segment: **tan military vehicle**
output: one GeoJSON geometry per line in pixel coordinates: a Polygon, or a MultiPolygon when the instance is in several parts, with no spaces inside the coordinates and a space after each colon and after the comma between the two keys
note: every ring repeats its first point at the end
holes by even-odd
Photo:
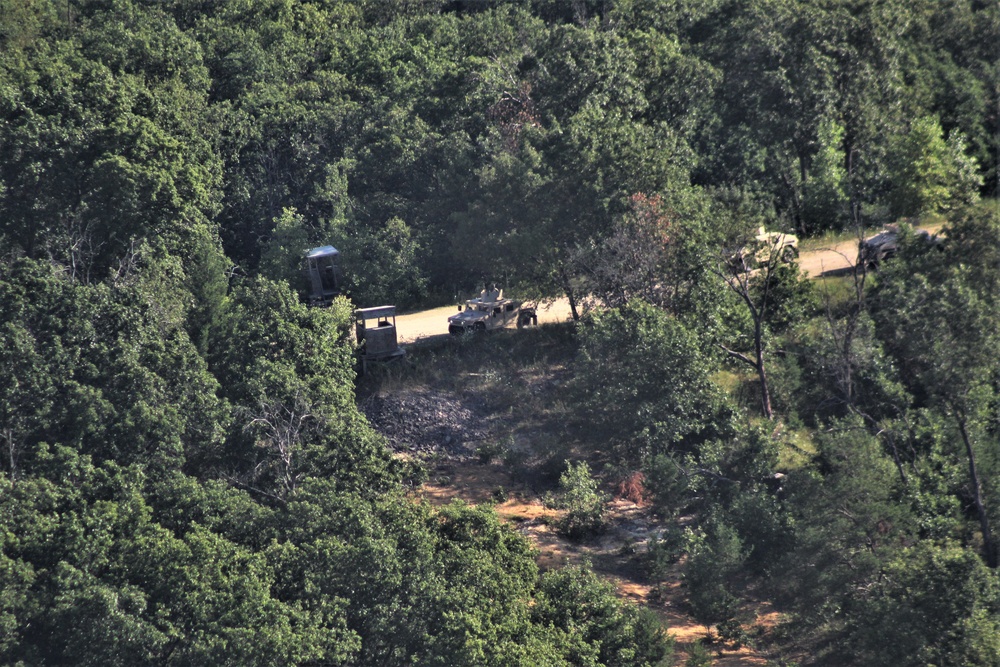
{"type": "Polygon", "coordinates": [[[777,262],[792,263],[797,259],[799,254],[798,247],[799,242],[796,235],[779,232],[768,232],[765,227],[759,227],[753,241],[733,252],[729,260],[731,266],[734,270],[748,271],[770,263],[773,257],[777,262]]]}
{"type": "Polygon", "coordinates": [[[482,290],[479,297],[467,300],[464,307],[459,306],[459,313],[448,318],[449,332],[453,335],[491,330],[505,327],[513,322],[520,328],[528,324],[537,324],[537,316],[534,308],[524,307],[521,302],[505,298],[502,291],[494,286],[491,290],[482,290]]]}
{"type": "Polygon", "coordinates": [[[769,232],[763,227],[759,227],[753,246],[754,257],[758,263],[765,264],[776,255],[783,262],[790,263],[797,259],[799,254],[798,247],[799,242],[797,236],[780,232],[769,232]]]}

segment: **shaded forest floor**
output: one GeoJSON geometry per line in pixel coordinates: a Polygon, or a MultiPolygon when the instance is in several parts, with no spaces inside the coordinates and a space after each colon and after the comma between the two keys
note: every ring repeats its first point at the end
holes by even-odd
{"type": "MultiPolygon", "coordinates": [[[[559,512],[546,506],[544,496],[555,489],[566,458],[586,458],[598,474],[605,461],[601,452],[581,447],[586,423],[574,414],[572,397],[568,395],[574,346],[569,325],[552,325],[531,330],[494,332],[479,339],[436,339],[411,347],[405,361],[375,369],[359,383],[358,403],[376,429],[384,434],[397,455],[422,460],[429,478],[413,495],[437,505],[459,500],[472,504],[489,503],[533,543],[542,569],[588,562],[598,574],[614,584],[622,597],[658,612],[676,641],[677,663],[682,665],[689,645],[711,636],[710,629],[691,618],[678,566],[654,581],[647,574],[645,562],[647,540],[665,527],[647,508],[622,496],[608,481],[603,486],[614,498],[608,505],[609,529],[599,537],[580,542],[563,539],[553,527],[559,512]]],[[[768,657],[763,650],[713,644],[716,666],[767,665],[768,657]]],[[[759,647],[768,645],[768,631],[776,625],[779,615],[765,603],[753,603],[744,616],[753,619],[745,629],[759,647]]]]}

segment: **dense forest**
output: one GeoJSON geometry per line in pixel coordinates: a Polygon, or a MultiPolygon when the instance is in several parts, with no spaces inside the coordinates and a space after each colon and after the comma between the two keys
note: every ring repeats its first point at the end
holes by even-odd
{"type": "MultiPolygon", "coordinates": [[[[722,636],[739,639],[741,601],[751,594],[772,599],[788,620],[779,631],[828,665],[1000,665],[1000,207],[1000,57],[1000,4],[974,0],[0,0],[0,665],[672,665],[672,645],[658,617],[623,601],[585,566],[539,572],[529,543],[486,506],[429,507],[407,495],[426,476],[419,461],[395,458],[356,407],[351,308],[392,303],[404,308],[442,304],[496,281],[540,300],[567,296],[573,309],[573,379],[565,394],[588,433],[575,453],[602,452],[605,475],[638,478],[664,529],[646,553],[649,569],[681,561],[692,612],[722,636]],[[863,265],[836,280],[808,281],[791,265],[766,256],[752,271],[733,259],[762,225],[808,238],[876,229],[900,222],[899,254],[873,271],[863,265]],[[328,308],[306,307],[299,272],[303,249],[326,243],[341,249],[347,295],[328,308]],[[917,223],[943,229],[932,244],[911,230],[917,223]]],[[[568,505],[566,532],[578,538],[601,528],[589,467],[569,463],[562,478],[583,499],[568,505]]]]}

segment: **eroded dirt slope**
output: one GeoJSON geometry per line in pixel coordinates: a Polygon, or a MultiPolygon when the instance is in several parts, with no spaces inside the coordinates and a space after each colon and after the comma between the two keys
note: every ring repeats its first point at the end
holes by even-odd
{"type": "MultiPolygon", "coordinates": [[[[658,612],[677,641],[677,664],[683,664],[686,646],[707,636],[709,629],[693,620],[687,611],[685,593],[678,568],[664,580],[650,581],[641,562],[649,538],[664,527],[646,508],[621,497],[609,502],[610,529],[601,537],[587,542],[571,542],[558,535],[553,526],[559,513],[545,505],[543,497],[549,486],[535,474],[514,468],[502,460],[502,455],[483,454],[479,447],[491,443],[517,443],[530,447],[531,434],[522,432],[512,424],[524,425],[513,412],[530,408],[491,405],[489,391],[456,391],[454,387],[399,387],[371,393],[358,403],[374,427],[386,436],[393,450],[401,455],[418,457],[428,464],[429,480],[415,495],[437,505],[459,499],[472,504],[489,503],[536,547],[539,566],[543,569],[587,561],[603,577],[614,583],[622,597],[658,612]]],[[[717,649],[715,665],[726,667],[766,665],[766,656],[745,646],[739,650],[717,649]]],[[[755,605],[751,613],[756,615],[758,632],[773,625],[776,615],[765,605],[755,605]]],[[[531,381],[538,386],[558,390],[561,381],[542,378],[535,367],[531,381]]]]}

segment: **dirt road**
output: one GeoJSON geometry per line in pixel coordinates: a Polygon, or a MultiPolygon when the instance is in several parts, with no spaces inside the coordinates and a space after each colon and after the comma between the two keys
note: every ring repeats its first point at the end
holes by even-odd
{"type": "Polygon", "coordinates": [[[858,242],[854,238],[828,247],[800,253],[798,263],[803,272],[810,277],[815,278],[825,275],[835,274],[851,269],[855,264],[858,253],[858,242]]]}
{"type": "MultiPolygon", "coordinates": [[[[847,240],[832,244],[828,247],[824,247],[802,253],[798,262],[801,269],[810,277],[814,278],[825,276],[842,274],[854,267],[858,254],[858,241],[855,237],[847,240]]],[[[926,231],[933,235],[941,235],[943,226],[942,222],[930,225],[922,225],[914,227],[914,231],[926,231]]],[[[875,232],[869,232],[867,236],[871,235],[875,232]]]]}
{"type": "MultiPolygon", "coordinates": [[[[398,340],[402,345],[431,337],[448,336],[448,327],[447,318],[457,312],[456,306],[446,306],[438,308],[406,314],[398,316],[396,320],[398,340]]],[[[571,316],[568,300],[559,299],[552,303],[538,308],[538,324],[567,321],[571,316]]]]}
{"type": "MultiPolygon", "coordinates": [[[[802,252],[798,261],[800,267],[810,278],[816,278],[826,275],[836,275],[852,268],[856,260],[858,251],[858,242],[854,238],[821,248],[802,252]]],[[[447,336],[447,318],[456,312],[456,306],[446,306],[438,308],[401,315],[397,317],[397,327],[399,342],[405,344],[432,337],[447,336]]],[[[538,309],[538,324],[566,321],[572,316],[568,301],[564,297],[538,309]]]]}

